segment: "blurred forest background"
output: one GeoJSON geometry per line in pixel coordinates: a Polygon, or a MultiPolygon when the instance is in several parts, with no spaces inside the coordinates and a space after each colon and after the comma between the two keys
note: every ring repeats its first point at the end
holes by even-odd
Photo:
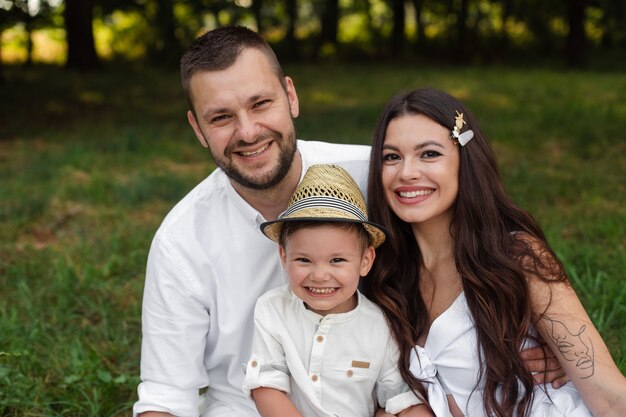
{"type": "Polygon", "coordinates": [[[623,50],[626,44],[626,3],[622,0],[372,0],[0,0],[0,34],[2,38],[1,62],[54,62],[78,69],[99,68],[104,60],[125,59],[145,59],[165,65],[176,64],[185,46],[204,29],[220,25],[239,24],[256,27],[276,48],[282,61],[337,58],[354,59],[393,59],[415,57],[441,60],[458,64],[510,62],[522,62],[539,58],[556,58],[569,67],[584,67],[596,61],[599,52],[617,52],[611,58],[624,62],[623,50]]]}
{"type": "Polygon", "coordinates": [[[185,117],[186,107],[177,68],[181,53],[198,34],[220,25],[239,24],[258,29],[276,50],[287,74],[294,78],[302,112],[295,122],[299,138],[368,144],[383,104],[397,91],[431,85],[449,92],[466,102],[494,147],[506,186],[513,199],[536,217],[565,266],[576,291],[623,373],[626,368],[626,0],[0,0],[0,417],[129,417],[138,385],[141,336],[141,303],[147,252],[157,227],[173,205],[216,167],[207,151],[200,147],[185,117]]]}

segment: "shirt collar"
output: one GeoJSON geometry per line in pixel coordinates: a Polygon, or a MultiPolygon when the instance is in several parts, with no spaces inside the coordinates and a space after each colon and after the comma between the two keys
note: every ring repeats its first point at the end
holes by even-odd
{"type": "Polygon", "coordinates": [[[323,322],[326,323],[342,323],[353,319],[357,314],[362,305],[362,295],[357,289],[357,306],[352,310],[346,313],[328,314],[324,316],[307,309],[303,301],[301,300],[290,290],[289,293],[299,307],[301,312],[307,319],[316,324],[323,322]]]}

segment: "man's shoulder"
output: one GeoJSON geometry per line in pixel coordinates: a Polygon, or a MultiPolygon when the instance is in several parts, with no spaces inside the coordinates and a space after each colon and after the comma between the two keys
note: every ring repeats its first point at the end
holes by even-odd
{"type": "Polygon", "coordinates": [[[289,284],[285,284],[278,287],[269,290],[259,297],[257,301],[257,305],[266,304],[274,304],[278,302],[282,302],[291,298],[290,288],[289,290],[289,284]]]}
{"type": "Polygon", "coordinates": [[[298,147],[305,158],[313,163],[330,163],[344,161],[368,161],[370,153],[370,146],[357,144],[344,144],[316,141],[298,140],[298,147]]]}
{"type": "Polygon", "coordinates": [[[365,196],[367,191],[367,180],[369,165],[369,160],[371,147],[364,145],[341,144],[313,141],[298,141],[298,147],[302,157],[304,169],[308,169],[311,166],[317,164],[333,164],[338,165],[345,169],[354,179],[365,196]]]}

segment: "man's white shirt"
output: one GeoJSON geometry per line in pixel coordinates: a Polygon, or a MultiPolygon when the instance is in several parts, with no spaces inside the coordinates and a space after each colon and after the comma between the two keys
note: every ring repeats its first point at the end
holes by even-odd
{"type": "MultiPolygon", "coordinates": [[[[286,283],[286,278],[280,264],[277,245],[262,234],[258,228],[265,219],[236,192],[222,170],[216,169],[177,204],[165,218],[153,240],[148,258],[142,310],[142,325],[141,382],[138,388],[139,399],[133,407],[134,415],[146,411],[163,411],[182,417],[198,415],[198,389],[209,386],[205,394],[203,417],[258,416],[254,402],[241,391],[244,376],[243,365],[249,358],[253,331],[253,310],[257,299],[267,291],[286,283]]],[[[370,148],[366,146],[332,144],[321,142],[297,141],[303,164],[302,176],[311,164],[334,163],[346,169],[365,192],[370,148]]]]}

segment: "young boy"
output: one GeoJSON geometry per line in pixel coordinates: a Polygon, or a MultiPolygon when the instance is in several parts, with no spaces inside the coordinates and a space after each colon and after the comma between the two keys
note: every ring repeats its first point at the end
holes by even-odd
{"type": "Polygon", "coordinates": [[[372,417],[380,405],[387,413],[405,416],[432,416],[430,409],[419,400],[402,378],[397,366],[397,349],[382,313],[378,307],[361,295],[357,289],[360,277],[368,274],[375,257],[375,248],[385,240],[385,232],[381,226],[368,221],[364,199],[357,185],[346,171],[336,165],[314,165],[307,172],[291,198],[287,209],[276,221],[263,223],[260,228],[265,235],[279,244],[279,255],[289,281],[289,285],[269,291],[258,300],[255,310],[255,329],[251,357],[248,362],[243,386],[244,392],[251,393],[261,416],[347,416],[372,417]]]}

